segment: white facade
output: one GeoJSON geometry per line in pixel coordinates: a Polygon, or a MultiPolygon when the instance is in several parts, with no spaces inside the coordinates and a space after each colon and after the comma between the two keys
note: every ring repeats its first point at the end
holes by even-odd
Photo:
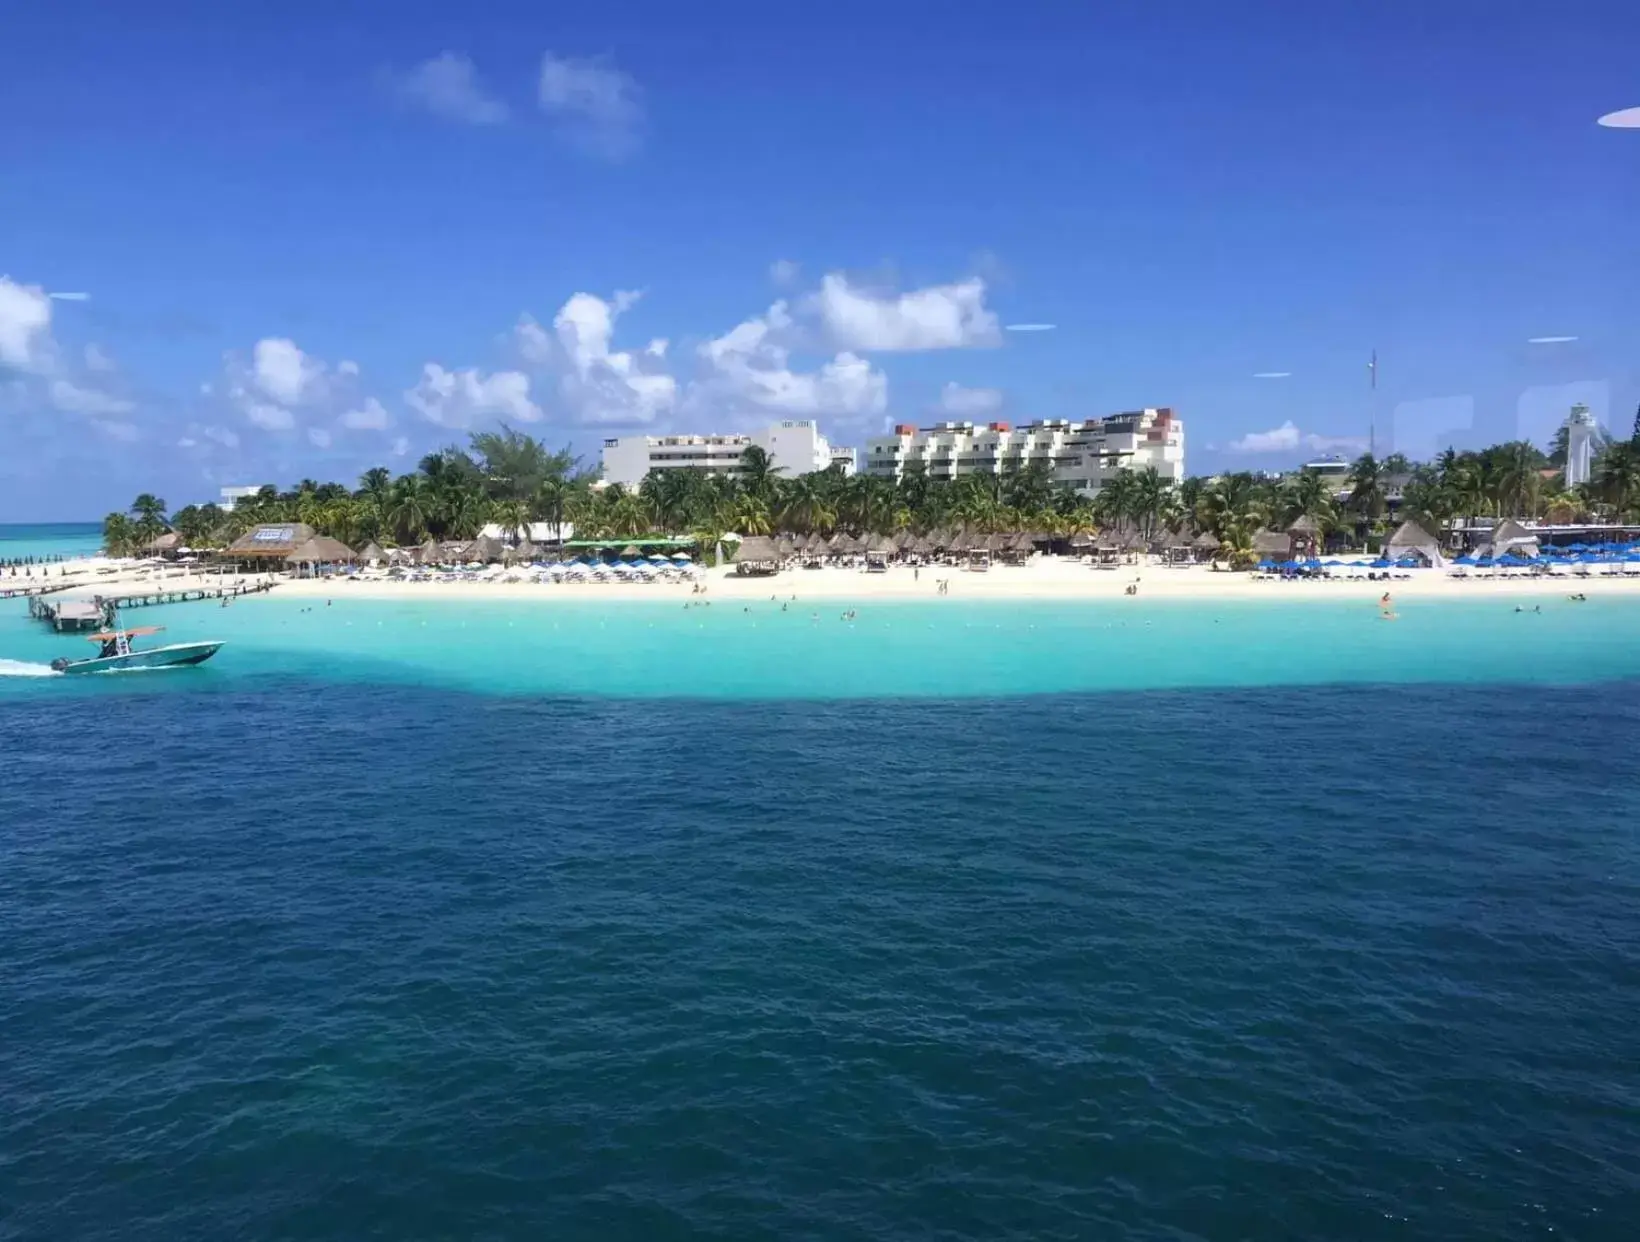
{"type": "Polygon", "coordinates": [[[220,497],[217,503],[219,508],[225,512],[231,512],[239,501],[253,498],[260,492],[263,485],[224,487],[220,489],[220,497]]]}
{"type": "Polygon", "coordinates": [[[845,477],[853,477],[857,471],[857,454],[855,449],[847,447],[832,447],[829,466],[840,470],[845,477]]]}
{"type": "Polygon", "coordinates": [[[1565,484],[1568,490],[1588,482],[1591,472],[1593,441],[1596,429],[1596,420],[1586,405],[1578,404],[1573,406],[1567,421],[1567,454],[1565,466],[1565,484]]]}
{"type": "Polygon", "coordinates": [[[973,472],[1001,473],[1040,463],[1050,468],[1054,483],[1092,495],[1121,470],[1154,468],[1165,479],[1178,483],[1185,479],[1183,423],[1169,408],[1149,408],[1101,419],[1040,421],[1016,428],[1005,422],[977,425],[967,422],[947,422],[923,429],[901,424],[892,435],[868,440],[862,470],[869,475],[898,479],[910,469],[924,471],[932,479],[950,479],[973,472]]]}
{"type": "Polygon", "coordinates": [[[829,468],[841,452],[853,460],[853,450],[834,450],[813,420],[786,420],[750,434],[633,436],[605,439],[602,452],[603,481],[636,488],[651,470],[682,468],[720,474],[736,472],[744,449],[757,445],[769,454],[773,464],[789,478],[829,468]]]}

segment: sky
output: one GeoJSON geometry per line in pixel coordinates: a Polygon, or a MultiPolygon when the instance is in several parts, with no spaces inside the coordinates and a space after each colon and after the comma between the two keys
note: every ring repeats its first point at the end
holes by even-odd
{"type": "Polygon", "coordinates": [[[410,470],[420,455],[503,421],[595,460],[604,437],[647,431],[727,431],[813,417],[836,443],[858,444],[896,422],[1084,417],[1168,405],[1185,421],[1188,470],[1285,469],[1317,454],[1399,449],[1419,455],[1524,435],[1544,442],[1575,399],[1626,435],[1640,397],[1640,113],[1596,120],[1640,105],[1640,5],[1596,0],[1544,5],[1468,0],[949,4],[602,3],[166,3],[118,5],[12,5],[0,56],[0,521],[93,519],[149,489],[176,505],[213,499],[221,485],[354,477],[375,463],[410,470]]]}

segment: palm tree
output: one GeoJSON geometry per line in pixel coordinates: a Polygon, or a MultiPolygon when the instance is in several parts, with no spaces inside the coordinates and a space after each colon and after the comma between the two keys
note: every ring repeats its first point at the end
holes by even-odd
{"type": "Polygon", "coordinates": [[[1623,518],[1640,508],[1640,451],[1631,442],[1612,444],[1597,461],[1591,490],[1605,503],[1611,505],[1618,517],[1623,518]]]}
{"type": "Polygon", "coordinates": [[[1370,520],[1380,519],[1387,507],[1387,498],[1385,492],[1384,467],[1369,453],[1361,455],[1352,465],[1348,478],[1350,493],[1347,504],[1351,510],[1370,520]]]}
{"type": "Polygon", "coordinates": [[[103,523],[103,547],[108,555],[118,557],[131,555],[137,541],[137,537],[132,523],[125,513],[115,511],[107,515],[103,523]]]}
{"type": "Polygon", "coordinates": [[[779,521],[789,529],[804,533],[829,532],[837,522],[837,514],[827,493],[826,481],[816,474],[800,475],[786,490],[779,513],[779,521]]]}
{"type": "Polygon", "coordinates": [[[415,544],[428,535],[435,500],[432,482],[422,473],[413,473],[401,477],[394,483],[385,515],[401,544],[415,544]]]}
{"type": "Polygon", "coordinates": [[[740,484],[747,493],[767,502],[771,497],[776,477],[784,469],[775,465],[769,453],[760,446],[750,445],[742,452],[738,468],[740,484]]]}
{"type": "Polygon", "coordinates": [[[516,540],[522,539],[529,531],[532,518],[530,505],[523,499],[513,498],[498,500],[492,503],[490,513],[491,519],[501,526],[503,532],[511,536],[516,540]]]}

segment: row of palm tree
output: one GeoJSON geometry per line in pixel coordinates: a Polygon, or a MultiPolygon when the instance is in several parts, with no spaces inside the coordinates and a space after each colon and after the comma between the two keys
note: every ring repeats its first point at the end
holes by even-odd
{"type": "Polygon", "coordinates": [[[300,521],[357,547],[367,541],[408,545],[428,539],[471,539],[489,522],[519,534],[538,521],[560,528],[571,522],[580,537],[633,538],[653,533],[690,533],[709,548],[725,534],[889,533],[959,527],[986,533],[1028,530],[1061,537],[1121,527],[1148,539],[1165,532],[1211,532],[1233,557],[1250,555],[1254,534],[1307,518],[1322,535],[1359,546],[1384,533],[1392,507],[1435,533],[1466,517],[1631,518],[1640,513],[1640,439],[1611,444],[1600,453],[1590,484],[1571,492],[1557,484],[1547,456],[1527,442],[1512,442],[1416,465],[1400,455],[1358,457],[1342,485],[1309,469],[1277,478],[1244,472],[1173,482],[1150,469],[1119,472],[1092,498],[1054,485],[1048,468],[1036,463],[1007,474],[968,474],[948,481],[913,472],[897,480],[830,469],[788,477],[760,447],[748,447],[734,476],[687,470],[652,471],[637,488],[599,485],[573,456],[505,427],[423,457],[415,469],[397,477],[381,466],[364,472],[355,486],[306,479],[284,493],[270,486],[226,512],[215,505],[188,506],[168,516],[164,500],[147,493],[105,520],[105,542],[116,553],[139,550],[168,528],[193,547],[221,546],[260,523],[300,521]]]}

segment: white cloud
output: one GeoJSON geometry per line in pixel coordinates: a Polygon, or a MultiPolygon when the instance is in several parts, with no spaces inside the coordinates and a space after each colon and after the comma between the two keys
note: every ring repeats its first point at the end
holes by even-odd
{"type": "Polygon", "coordinates": [[[41,287],[19,284],[0,274],[0,365],[24,372],[42,372],[50,369],[54,348],[50,335],[51,310],[49,297],[41,287]]]}
{"type": "Polygon", "coordinates": [[[1254,373],[1253,378],[1258,379],[1282,379],[1291,377],[1292,372],[1282,371],[1272,371],[1266,372],[1254,373]]]}
{"type": "Polygon", "coordinates": [[[232,429],[216,426],[205,426],[200,432],[204,437],[224,447],[235,448],[239,446],[240,442],[239,436],[232,429]]]}
{"type": "Polygon", "coordinates": [[[975,417],[993,413],[1001,407],[1004,398],[1001,390],[993,388],[969,388],[954,382],[948,382],[942,387],[939,403],[940,411],[962,417],[975,417]]]}
{"type": "Polygon", "coordinates": [[[788,286],[796,282],[800,274],[800,265],[794,261],[785,259],[778,259],[769,266],[769,277],[775,285],[783,287],[788,286]]]}
{"type": "Polygon", "coordinates": [[[1603,127],[1614,128],[1640,128],[1640,107],[1632,107],[1609,113],[1599,118],[1597,123],[1603,127]]]}
{"type": "Polygon", "coordinates": [[[1367,446],[1366,438],[1345,436],[1335,437],[1303,432],[1290,419],[1277,427],[1263,432],[1252,432],[1229,442],[1226,447],[1229,451],[1246,454],[1270,454],[1295,452],[1301,449],[1313,452],[1364,451],[1367,446]]]}
{"type": "Polygon", "coordinates": [[[832,273],[823,278],[820,289],[807,304],[817,314],[828,337],[841,349],[865,351],[914,351],[995,345],[999,341],[997,316],[984,306],[986,284],[979,278],[897,294],[878,294],[852,286],[844,274],[832,273]]]}
{"type": "Polygon", "coordinates": [[[384,430],[390,425],[389,413],[377,398],[370,397],[358,408],[350,410],[342,415],[342,424],[349,429],[360,430],[384,430]]]}
{"type": "Polygon", "coordinates": [[[94,343],[85,346],[83,353],[85,365],[88,371],[103,373],[115,370],[115,363],[112,357],[94,343]]]}
{"type": "Polygon", "coordinates": [[[1528,338],[1527,344],[1551,344],[1568,343],[1577,341],[1579,337],[1568,335],[1551,335],[1528,338]]]}
{"type": "Polygon", "coordinates": [[[887,403],[887,378],[866,360],[846,349],[812,373],[792,370],[789,350],[781,341],[792,325],[785,302],[776,302],[765,316],[743,322],[724,336],[705,342],[698,351],[710,370],[707,377],[690,393],[696,404],[791,415],[823,415],[844,416],[883,412],[887,403]]]}
{"type": "Polygon", "coordinates": [[[107,415],[129,413],[134,407],[132,402],[97,390],[81,386],[64,379],[56,379],[49,385],[48,393],[52,405],[59,410],[70,413],[93,415],[107,415]]]}
{"type": "Polygon", "coordinates": [[[324,381],[324,367],[322,363],[306,354],[288,338],[266,338],[257,342],[253,351],[252,377],[256,385],[269,397],[285,405],[299,405],[318,396],[322,390],[324,381]]]}
{"type": "Polygon", "coordinates": [[[641,352],[611,349],[617,318],[639,300],[640,293],[618,290],[609,301],[583,291],[570,297],[555,315],[550,333],[532,318],[523,316],[514,330],[518,348],[526,360],[556,374],[560,400],[573,422],[602,424],[648,424],[672,409],[678,401],[678,381],[664,368],[668,341],[655,338],[641,352]]]}
{"type": "Polygon", "coordinates": [[[54,291],[49,294],[50,299],[61,301],[72,302],[86,302],[90,300],[90,294],[86,292],[72,292],[54,291]]]}
{"type": "Polygon", "coordinates": [[[396,457],[403,457],[408,453],[410,445],[408,438],[400,436],[394,439],[391,448],[392,455],[396,457]]]}
{"type": "Polygon", "coordinates": [[[110,438],[124,442],[133,442],[140,438],[140,433],[137,427],[129,422],[98,419],[92,419],[92,425],[110,438]]]}
{"type": "Polygon", "coordinates": [[[1251,432],[1230,442],[1228,446],[1232,452],[1259,454],[1265,453],[1290,452],[1298,449],[1302,438],[1300,429],[1289,419],[1278,427],[1264,432],[1251,432]]]}
{"type": "Polygon", "coordinates": [[[447,51],[402,74],[389,76],[392,86],[401,97],[442,118],[475,125],[499,124],[508,118],[507,106],[483,89],[472,61],[464,55],[447,51]]]}
{"type": "Polygon", "coordinates": [[[1019,323],[1012,323],[1005,326],[1005,330],[1011,332],[1042,332],[1053,331],[1057,329],[1057,324],[1037,322],[1023,322],[1019,323]]]}
{"type": "Polygon", "coordinates": [[[280,405],[260,400],[239,388],[233,394],[246,418],[255,425],[269,431],[289,431],[295,426],[294,413],[280,405]]]}
{"type": "Polygon", "coordinates": [[[609,159],[619,159],[634,152],[640,143],[644,117],[641,90],[633,78],[600,59],[560,58],[549,51],[543,58],[538,87],[539,104],[544,112],[558,121],[563,134],[581,148],[609,159]]]}
{"type": "Polygon", "coordinates": [[[332,435],[329,430],[318,427],[309,427],[306,432],[307,437],[310,443],[319,448],[329,448],[332,443],[332,435]]]}
{"type": "Polygon", "coordinates": [[[339,375],[350,377],[357,377],[360,373],[360,368],[356,361],[345,359],[337,364],[336,370],[339,375]]]}
{"type": "Polygon", "coordinates": [[[517,371],[503,371],[484,377],[476,369],[449,372],[437,363],[426,363],[417,386],[403,393],[405,401],[430,421],[450,428],[465,429],[482,417],[494,416],[517,421],[535,421],[541,417],[541,410],[529,398],[529,376],[517,371]]]}

